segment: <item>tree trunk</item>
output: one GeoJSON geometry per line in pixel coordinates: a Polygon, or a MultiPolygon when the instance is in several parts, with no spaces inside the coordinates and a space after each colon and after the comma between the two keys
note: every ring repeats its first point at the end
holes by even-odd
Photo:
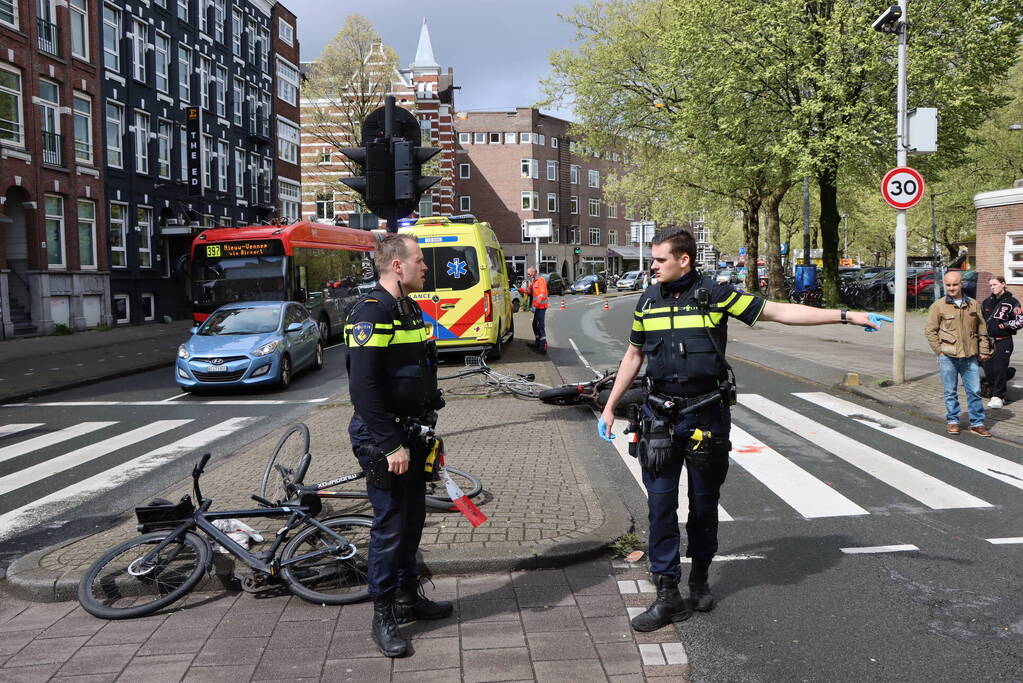
{"type": "Polygon", "coordinates": [[[767,204],[766,228],[767,232],[765,242],[768,271],[768,291],[776,298],[783,296],[784,284],[784,270],[782,266],[780,248],[781,234],[780,206],[787,192],[793,184],[790,180],[783,180],[768,197],[767,204]]]}
{"type": "Polygon", "coordinates": [[[841,218],[837,208],[837,170],[833,168],[822,171],[817,178],[820,197],[820,224],[822,251],[824,292],[824,301],[826,306],[832,308],[840,306],[838,264],[839,227],[841,218]]]}
{"type": "Polygon", "coordinates": [[[757,268],[757,261],[759,257],[759,237],[760,230],[759,215],[762,201],[757,191],[753,188],[749,193],[743,213],[744,219],[743,231],[746,248],[746,262],[747,272],[744,284],[746,291],[753,292],[759,292],[759,283],[756,276],[757,268]]]}

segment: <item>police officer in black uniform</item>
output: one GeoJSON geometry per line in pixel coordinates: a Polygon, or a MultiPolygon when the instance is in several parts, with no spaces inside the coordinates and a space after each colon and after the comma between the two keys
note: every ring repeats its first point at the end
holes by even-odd
{"type": "Polygon", "coordinates": [[[728,284],[718,284],[695,271],[696,244],[691,232],[681,227],[659,232],[652,243],[653,270],[658,283],[649,287],[637,303],[629,347],[621,363],[611,395],[598,422],[598,436],[610,442],[614,410],[646,360],[650,393],[644,404],[638,453],[649,505],[649,561],[658,595],[650,608],[631,621],[636,631],[650,631],[690,618],[692,610],[709,611],[715,606],[708,582],[709,567],[717,549],[719,491],[728,470],[730,406],[734,401],[734,377],[724,354],[729,316],[751,325],[759,320],[801,325],[853,323],[871,330],[878,328],[883,316],[766,301],[728,284]],[[687,557],[691,559],[688,602],[681,595],[680,531],[677,512],[679,485],[684,463],[688,484],[687,557]]]}
{"type": "Polygon", "coordinates": [[[378,241],[375,257],[380,284],[355,305],[345,327],[350,396],[356,411],[348,427],[352,445],[361,466],[367,471],[367,488],[374,515],[368,552],[368,588],[375,605],[371,633],[382,654],[391,658],[410,654],[409,644],[399,633],[398,624],[417,619],[441,619],[453,612],[452,603],[428,601],[420,588],[417,554],[425,519],[425,463],[427,448],[419,433],[419,426],[437,421],[435,411],[444,406],[437,387],[435,346],[428,338],[419,307],[407,294],[423,290],[427,270],[421,249],[413,236],[390,234],[378,241]]]}

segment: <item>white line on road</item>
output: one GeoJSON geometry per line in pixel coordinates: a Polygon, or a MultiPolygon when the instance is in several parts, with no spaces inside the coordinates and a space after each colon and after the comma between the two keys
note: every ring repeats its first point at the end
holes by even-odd
{"type": "Polygon", "coordinates": [[[1007,460],[966,444],[964,440],[972,438],[968,433],[957,440],[910,425],[877,412],[822,392],[794,393],[794,395],[884,433],[945,458],[1017,488],[1023,489],[1023,465],[1007,460]]]}
{"type": "Polygon", "coordinates": [[[44,434],[0,449],[0,463],[37,450],[96,431],[118,423],[107,420],[106,422],[83,422],[48,434],[44,434]]]}
{"type": "Polygon", "coordinates": [[[867,554],[914,551],[920,550],[917,546],[909,544],[904,545],[890,545],[867,547],[853,547],[841,548],[842,552],[848,554],[867,554]]]}
{"type": "Polygon", "coordinates": [[[1023,537],[1009,537],[1005,538],[994,538],[984,539],[989,543],[998,545],[1009,544],[1023,544],[1023,537]]]}
{"type": "Polygon", "coordinates": [[[804,415],[756,394],[745,394],[739,398],[742,405],[757,412],[803,438],[912,498],[933,509],[992,507],[991,504],[861,443],[837,431],[822,425],[804,415]]]}
{"type": "Polygon", "coordinates": [[[44,423],[17,423],[15,424],[11,424],[0,426],[0,437],[7,436],[38,427],[43,426],[44,423]]]}
{"type": "Polygon", "coordinates": [[[590,364],[583,355],[576,344],[573,339],[570,338],[569,340],[572,347],[575,352],[584,366],[592,372],[596,376],[600,378],[601,374],[592,368],[590,364]]]}
{"type": "Polygon", "coordinates": [[[153,423],[87,446],[21,470],[10,475],[0,478],[0,495],[5,494],[77,466],[84,464],[107,454],[192,422],[190,419],[157,421],[153,423]]]}
{"type": "MultiPolygon", "coordinates": [[[[165,400],[157,401],[97,401],[18,403],[4,404],[3,407],[85,407],[108,406],[154,406],[165,405],[165,400]]],[[[320,403],[328,401],[329,397],[301,400],[219,400],[190,402],[186,405],[275,405],[320,403]]]]}
{"type": "Polygon", "coordinates": [[[124,483],[136,480],[142,475],[181,455],[197,450],[260,419],[252,417],[229,418],[214,427],[208,428],[69,486],[0,516],[0,540],[11,537],[17,532],[35,525],[44,519],[52,517],[55,512],[54,508],[58,503],[64,509],[86,501],[90,497],[111,490],[124,483]]]}
{"type": "Polygon", "coordinates": [[[189,395],[186,391],[162,400],[164,403],[173,401],[184,397],[189,395]]]}

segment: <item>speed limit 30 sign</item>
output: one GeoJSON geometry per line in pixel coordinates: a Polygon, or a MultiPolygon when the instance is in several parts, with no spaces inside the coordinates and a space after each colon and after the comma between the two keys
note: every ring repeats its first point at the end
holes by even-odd
{"type": "Polygon", "coordinates": [[[897,209],[907,209],[916,205],[923,197],[925,186],[924,180],[919,172],[909,167],[899,167],[889,170],[885,175],[881,184],[881,195],[888,204],[897,209]]]}

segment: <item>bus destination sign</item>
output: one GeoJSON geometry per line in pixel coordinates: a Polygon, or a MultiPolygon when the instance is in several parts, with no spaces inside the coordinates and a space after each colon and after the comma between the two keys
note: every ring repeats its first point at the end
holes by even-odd
{"type": "Polygon", "coordinates": [[[278,240],[264,240],[260,241],[226,242],[202,245],[199,249],[198,256],[211,259],[238,257],[250,257],[280,255],[284,253],[282,243],[278,240]]]}

